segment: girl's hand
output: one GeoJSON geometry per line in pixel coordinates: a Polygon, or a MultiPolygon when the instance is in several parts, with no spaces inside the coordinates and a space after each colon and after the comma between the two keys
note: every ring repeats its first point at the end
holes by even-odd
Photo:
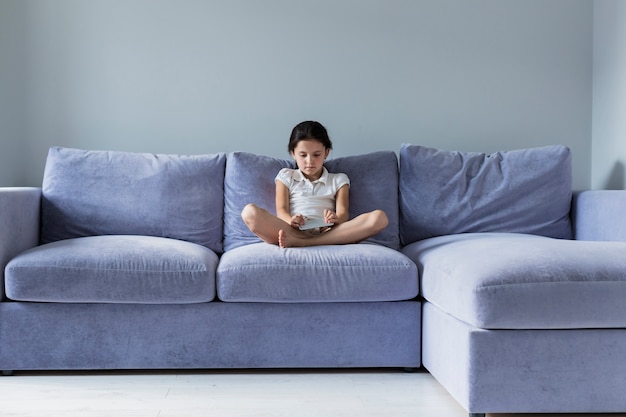
{"type": "Polygon", "coordinates": [[[334,211],[326,209],[324,212],[324,219],[326,223],[331,223],[335,224],[338,223],[339,219],[337,215],[334,211]]]}
{"type": "Polygon", "coordinates": [[[305,219],[303,215],[301,214],[297,214],[291,218],[291,227],[297,229],[305,223],[305,219]]]}

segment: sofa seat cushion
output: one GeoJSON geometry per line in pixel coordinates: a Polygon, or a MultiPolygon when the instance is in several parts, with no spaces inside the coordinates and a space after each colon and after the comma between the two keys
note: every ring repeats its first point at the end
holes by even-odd
{"type": "Polygon", "coordinates": [[[26,251],[11,260],[7,266],[5,277],[6,293],[9,298],[16,301],[91,303],[132,303],[155,304],[208,302],[215,298],[215,274],[218,258],[214,252],[198,244],[173,239],[144,236],[128,236],[112,235],[69,239],[42,245],[26,251]]]}
{"type": "Polygon", "coordinates": [[[453,316],[474,326],[490,329],[553,329],[626,327],[626,242],[598,242],[563,240],[538,236],[518,234],[478,233],[437,237],[414,243],[404,248],[403,252],[417,263],[421,279],[421,293],[426,299],[453,316]]]}
{"type": "Polygon", "coordinates": [[[366,243],[347,245],[281,249],[277,246],[264,243],[258,243],[239,247],[223,254],[217,272],[217,294],[222,301],[265,302],[357,302],[406,300],[414,298],[418,293],[417,269],[414,263],[399,252],[383,246],[366,243]]]}

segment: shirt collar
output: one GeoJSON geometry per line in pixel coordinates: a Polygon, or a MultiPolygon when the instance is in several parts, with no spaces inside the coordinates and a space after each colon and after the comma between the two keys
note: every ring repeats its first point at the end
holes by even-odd
{"type": "MultiPolygon", "coordinates": [[[[325,184],[328,182],[328,177],[329,173],[325,167],[323,167],[323,169],[322,174],[318,180],[312,182],[317,182],[325,184]]],[[[308,181],[308,180],[300,170],[301,169],[296,169],[293,176],[294,180],[299,181],[308,181]]]]}

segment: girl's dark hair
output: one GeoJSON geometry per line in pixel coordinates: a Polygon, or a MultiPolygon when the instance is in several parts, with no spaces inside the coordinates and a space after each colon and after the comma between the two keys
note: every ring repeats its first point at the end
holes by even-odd
{"type": "Polygon", "coordinates": [[[326,149],[332,149],[332,143],[329,137],[326,129],[321,123],[314,121],[305,121],[296,125],[292,130],[288,146],[289,153],[292,153],[295,149],[299,141],[304,140],[316,140],[323,144],[326,149]]]}

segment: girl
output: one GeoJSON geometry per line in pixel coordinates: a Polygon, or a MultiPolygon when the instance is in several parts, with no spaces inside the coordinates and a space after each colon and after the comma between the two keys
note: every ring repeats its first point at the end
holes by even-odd
{"type": "Polygon", "coordinates": [[[267,243],[277,244],[282,248],[321,245],[331,245],[356,243],[375,235],[384,229],[388,223],[388,218],[382,210],[374,210],[349,220],[349,179],[344,173],[330,174],[323,165],[332,148],[332,144],[323,125],[313,121],[305,121],[295,126],[292,131],[288,147],[289,152],[296,162],[298,169],[283,168],[276,177],[276,216],[264,209],[253,204],[246,205],[241,214],[244,221],[251,231],[267,243]],[[323,223],[320,227],[308,228],[307,223],[314,220],[323,223]]]}

